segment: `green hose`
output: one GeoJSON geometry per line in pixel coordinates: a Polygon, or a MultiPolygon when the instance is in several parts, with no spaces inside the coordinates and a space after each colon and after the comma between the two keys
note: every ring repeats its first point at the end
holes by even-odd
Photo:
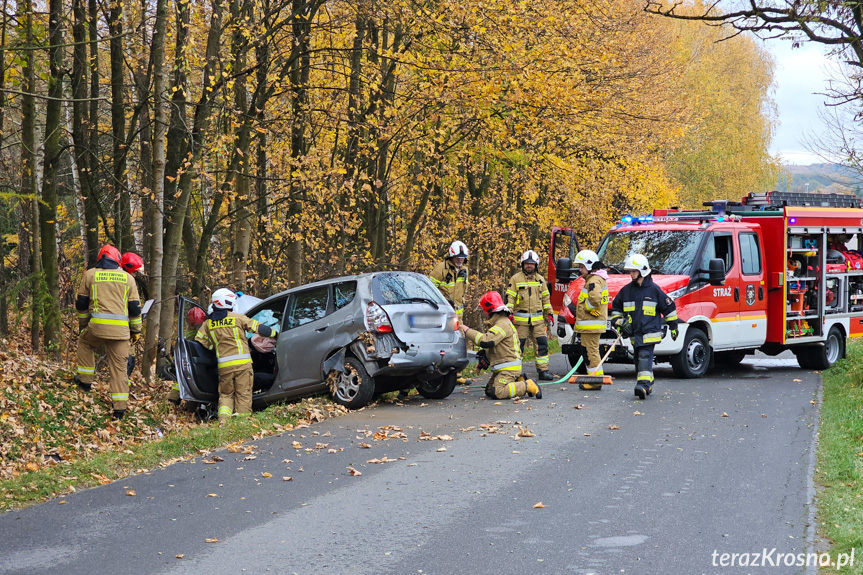
{"type": "MultiPolygon", "coordinates": [[[[583,355],[578,360],[574,366],[565,376],[558,380],[553,382],[537,383],[541,386],[553,385],[557,385],[566,382],[577,370],[583,362],[583,355]]],[[[472,385],[470,386],[466,386],[466,388],[479,388],[483,389],[487,386],[483,385],[472,385]]]]}

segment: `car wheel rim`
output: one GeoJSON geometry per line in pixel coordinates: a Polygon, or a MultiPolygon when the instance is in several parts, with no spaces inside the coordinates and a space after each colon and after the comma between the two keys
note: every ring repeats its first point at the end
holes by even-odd
{"type": "Polygon", "coordinates": [[[360,378],[356,372],[352,371],[340,373],[336,387],[336,394],[338,398],[344,401],[350,401],[354,399],[358,392],[361,382],[360,378]]]}
{"type": "Polygon", "coordinates": [[[693,371],[696,372],[700,371],[704,366],[706,358],[706,350],[704,345],[700,341],[694,340],[689,344],[687,351],[687,360],[689,368],[693,371]]]}
{"type": "Polygon", "coordinates": [[[831,334],[828,338],[826,345],[827,345],[827,354],[826,352],[828,363],[831,365],[837,361],[839,357],[839,352],[840,346],[839,341],[835,334],[831,334]]]}

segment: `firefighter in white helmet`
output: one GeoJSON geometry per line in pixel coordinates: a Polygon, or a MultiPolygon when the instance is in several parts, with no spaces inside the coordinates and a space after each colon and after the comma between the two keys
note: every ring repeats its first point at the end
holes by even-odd
{"type": "MultiPolygon", "coordinates": [[[[575,330],[579,335],[581,344],[585,349],[588,361],[587,368],[587,374],[600,376],[605,374],[600,364],[601,358],[599,348],[600,336],[605,333],[607,324],[609,295],[607,285],[608,276],[597,254],[591,250],[581,250],[576,256],[573,263],[578,266],[578,271],[584,282],[576,302],[569,303],[567,307],[576,319],[575,330]]],[[[580,383],[579,387],[584,390],[602,390],[602,384],[580,383]]]]}
{"type": "MultiPolygon", "coordinates": [[[[449,247],[444,260],[436,265],[429,276],[429,278],[456,312],[459,322],[463,319],[465,295],[469,281],[468,276],[467,259],[469,255],[469,250],[463,242],[456,240],[449,247]]],[[[463,378],[459,373],[458,380],[459,384],[466,385],[472,384],[470,380],[463,378]]]]}
{"type": "Polygon", "coordinates": [[[678,320],[674,301],[655,284],[651,276],[651,270],[647,258],[641,254],[635,254],[627,257],[623,268],[631,274],[632,282],[624,286],[614,299],[612,305],[612,325],[625,337],[631,338],[636,358],[636,370],[637,380],[634,394],[642,400],[652,393],[654,346],[662,340],[664,323],[669,325],[672,339],[676,340],[678,336],[678,320]]]}
{"type": "Polygon", "coordinates": [[[526,250],[520,258],[521,271],[512,276],[506,291],[507,307],[514,310],[513,321],[518,334],[522,354],[528,339],[532,342],[535,352],[535,362],[539,380],[549,381],[554,378],[549,370],[549,359],[548,342],[546,325],[553,325],[553,312],[550,300],[550,294],[545,278],[537,272],[539,257],[534,250],[526,250]]]}
{"type": "Polygon", "coordinates": [[[207,348],[216,351],[219,379],[219,399],[218,418],[220,424],[224,424],[235,412],[239,415],[251,413],[254,372],[247,338],[244,332],[249,331],[266,337],[277,338],[278,330],[251,319],[244,315],[232,311],[237,295],[229,289],[221,288],[212,293],[212,310],[194,338],[207,348]]]}

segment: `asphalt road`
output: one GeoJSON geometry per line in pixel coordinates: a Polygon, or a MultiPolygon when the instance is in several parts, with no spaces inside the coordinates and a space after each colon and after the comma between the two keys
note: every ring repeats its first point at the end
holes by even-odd
{"type": "MultiPolygon", "coordinates": [[[[600,392],[582,392],[572,385],[545,386],[544,399],[521,402],[486,400],[481,389],[460,389],[444,402],[413,397],[402,404],[380,405],[279,436],[251,442],[253,453],[215,452],[225,461],[208,465],[200,458],[64,497],[65,505],[54,501],[0,516],[0,573],[85,575],[139,573],[194,574],[288,573],[309,574],[598,574],[804,573],[804,567],[719,567],[720,555],[776,549],[775,553],[805,553],[813,530],[809,526],[820,375],[798,369],[793,358],[776,359],[761,357],[701,380],[675,380],[668,365],[657,367],[654,393],[644,402],[633,397],[634,374],[632,366],[609,366],[616,383],[600,392]],[[408,440],[396,438],[377,440],[372,435],[386,425],[400,428],[408,440]],[[519,427],[530,431],[534,437],[517,437],[519,427]],[[421,433],[452,438],[422,440],[421,433]],[[385,457],[394,461],[376,464],[366,461],[385,457]]],[[[557,355],[551,368],[562,374],[565,360],[557,355]]]]}

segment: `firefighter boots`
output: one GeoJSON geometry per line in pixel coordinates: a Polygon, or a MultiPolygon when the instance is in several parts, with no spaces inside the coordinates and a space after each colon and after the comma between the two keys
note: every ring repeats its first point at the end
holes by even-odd
{"type": "Polygon", "coordinates": [[[120,420],[124,417],[126,410],[115,410],[117,409],[113,410],[112,415],[113,419],[120,420]]]}
{"type": "Polygon", "coordinates": [[[549,370],[538,370],[538,379],[541,381],[552,381],[554,378],[552,374],[549,370]]]}
{"type": "Polygon", "coordinates": [[[640,399],[645,400],[646,396],[652,394],[652,385],[645,383],[638,383],[634,390],[635,395],[640,399]]]}
{"type": "Polygon", "coordinates": [[[91,390],[91,388],[92,384],[81,381],[77,375],[74,378],[74,382],[77,386],[77,387],[86,392],[92,391],[91,390]]]}
{"type": "Polygon", "coordinates": [[[527,394],[531,397],[535,397],[538,399],[542,399],[542,391],[540,387],[531,379],[527,379],[525,382],[525,387],[527,394]]]}

